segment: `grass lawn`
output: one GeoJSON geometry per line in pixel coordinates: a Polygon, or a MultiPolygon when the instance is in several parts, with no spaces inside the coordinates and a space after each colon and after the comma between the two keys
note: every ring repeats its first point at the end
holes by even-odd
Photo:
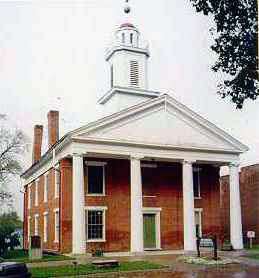
{"type": "Polygon", "coordinates": [[[140,270],[145,270],[158,269],[165,268],[165,266],[145,261],[136,261],[134,262],[123,262],[119,264],[121,265],[117,267],[113,267],[99,268],[91,264],[79,265],[75,268],[74,266],[68,266],[50,267],[32,268],[28,270],[32,273],[32,277],[54,277],[63,276],[84,275],[96,273],[111,272],[135,271],[140,270]]]}
{"type": "Polygon", "coordinates": [[[246,256],[250,258],[259,260],[259,245],[254,245],[252,249],[248,248],[246,250],[250,253],[246,256]]]}
{"type": "MultiPolygon", "coordinates": [[[[8,251],[8,253],[3,256],[3,258],[5,261],[9,261],[22,262],[27,263],[32,262],[29,258],[28,256],[28,252],[25,251],[21,249],[16,249],[18,250],[8,251]]],[[[54,261],[69,260],[74,259],[71,257],[61,255],[57,255],[43,254],[43,258],[38,260],[33,260],[33,262],[50,261],[54,261]]]]}

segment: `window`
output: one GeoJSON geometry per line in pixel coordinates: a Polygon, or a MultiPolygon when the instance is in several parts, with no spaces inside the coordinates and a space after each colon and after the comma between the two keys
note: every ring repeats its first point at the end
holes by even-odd
{"type": "Polygon", "coordinates": [[[105,213],[106,207],[95,207],[97,208],[92,207],[88,207],[87,209],[86,218],[87,230],[86,228],[87,233],[86,238],[87,236],[87,241],[93,242],[96,241],[105,241],[105,213]]]}
{"type": "Polygon", "coordinates": [[[30,231],[31,225],[30,224],[31,218],[29,215],[28,220],[28,224],[27,222],[28,226],[28,228],[27,226],[28,230],[27,232],[28,238],[28,242],[30,242],[30,235],[31,235],[30,231]]]}
{"type": "Polygon", "coordinates": [[[112,64],[110,68],[111,70],[111,87],[113,87],[113,66],[112,64]]]}
{"type": "Polygon", "coordinates": [[[48,193],[49,179],[49,173],[46,173],[44,177],[44,202],[47,202],[48,198],[48,193]]]}
{"type": "Polygon", "coordinates": [[[105,163],[101,162],[89,162],[91,161],[87,162],[87,193],[90,194],[104,195],[105,193],[105,163]]]}
{"type": "Polygon", "coordinates": [[[60,226],[59,213],[59,209],[55,209],[54,211],[55,221],[55,237],[54,242],[59,242],[60,226]]]}
{"type": "Polygon", "coordinates": [[[133,44],[133,34],[131,32],[130,37],[130,43],[133,44]]]}
{"type": "Polygon", "coordinates": [[[28,189],[28,209],[32,208],[31,207],[31,188],[29,184],[28,189]]]}
{"type": "Polygon", "coordinates": [[[124,45],[125,41],[125,33],[122,33],[122,42],[124,45]]]}
{"type": "Polygon", "coordinates": [[[47,242],[48,236],[48,212],[45,212],[44,215],[43,227],[44,225],[43,234],[43,241],[46,242],[47,242]]]}
{"type": "Polygon", "coordinates": [[[39,182],[38,178],[35,182],[35,206],[38,206],[38,190],[39,182]]]}
{"type": "Polygon", "coordinates": [[[202,237],[202,209],[195,209],[195,225],[196,233],[196,237],[202,237]]]}
{"type": "Polygon", "coordinates": [[[39,216],[37,213],[34,217],[34,225],[35,225],[34,229],[35,227],[34,231],[34,235],[37,235],[35,236],[39,235],[39,216]]]}
{"type": "Polygon", "coordinates": [[[55,172],[55,198],[58,198],[60,193],[60,172],[59,168],[54,170],[55,172]]]}
{"type": "Polygon", "coordinates": [[[136,61],[130,61],[130,85],[133,86],[139,86],[139,69],[138,62],[136,61]]]}
{"type": "Polygon", "coordinates": [[[201,168],[197,167],[194,167],[193,170],[193,186],[194,196],[195,198],[199,198],[201,197],[200,190],[200,174],[201,168]]]}

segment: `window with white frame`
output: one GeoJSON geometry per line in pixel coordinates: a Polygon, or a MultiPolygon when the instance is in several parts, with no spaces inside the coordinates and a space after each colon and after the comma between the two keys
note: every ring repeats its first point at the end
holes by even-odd
{"type": "Polygon", "coordinates": [[[46,173],[44,176],[44,202],[47,202],[48,198],[48,194],[49,180],[49,173],[46,173]]]}
{"type": "Polygon", "coordinates": [[[86,237],[88,242],[96,242],[105,241],[105,213],[106,207],[87,207],[86,212],[86,237]]]}
{"type": "Polygon", "coordinates": [[[60,189],[60,173],[59,166],[56,170],[55,168],[55,198],[58,198],[59,197],[60,189]]]}
{"type": "Polygon", "coordinates": [[[40,215],[36,214],[34,216],[34,235],[38,236],[39,234],[39,216],[40,215]]]}
{"type": "Polygon", "coordinates": [[[44,213],[43,224],[43,241],[46,242],[47,242],[48,238],[48,213],[46,212],[44,213]]]}
{"type": "Polygon", "coordinates": [[[196,236],[202,237],[202,209],[195,209],[195,222],[196,236]]]}
{"type": "Polygon", "coordinates": [[[55,237],[54,242],[59,242],[60,228],[60,222],[59,209],[55,209],[54,212],[55,228],[55,237]]]}
{"type": "Polygon", "coordinates": [[[35,206],[38,206],[38,192],[39,188],[38,190],[39,186],[39,180],[38,178],[35,182],[35,206]]]}
{"type": "Polygon", "coordinates": [[[87,194],[96,195],[105,195],[105,164],[107,163],[101,162],[96,162],[91,161],[87,162],[86,161],[87,167],[87,194]]]}
{"type": "Polygon", "coordinates": [[[200,188],[201,188],[200,180],[200,176],[201,168],[199,167],[193,167],[193,185],[194,197],[197,198],[201,198],[200,188]]]}
{"type": "Polygon", "coordinates": [[[28,220],[28,224],[27,222],[28,226],[27,228],[28,228],[27,234],[28,236],[28,243],[30,240],[31,232],[30,234],[31,224],[30,226],[31,222],[30,224],[31,220],[31,218],[29,215],[28,220]]]}
{"type": "Polygon", "coordinates": [[[31,207],[31,187],[29,184],[27,191],[28,189],[28,197],[27,195],[28,201],[27,199],[28,203],[28,209],[32,208],[31,207]]]}

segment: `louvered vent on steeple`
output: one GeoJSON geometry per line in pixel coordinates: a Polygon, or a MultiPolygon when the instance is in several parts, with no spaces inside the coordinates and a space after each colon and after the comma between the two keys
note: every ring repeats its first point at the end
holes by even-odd
{"type": "Polygon", "coordinates": [[[130,86],[137,86],[138,88],[139,84],[139,66],[137,61],[133,60],[131,60],[130,63],[130,86]]]}

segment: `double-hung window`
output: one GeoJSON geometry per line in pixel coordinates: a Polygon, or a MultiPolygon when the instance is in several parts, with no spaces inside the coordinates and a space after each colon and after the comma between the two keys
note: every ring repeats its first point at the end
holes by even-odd
{"type": "Polygon", "coordinates": [[[38,178],[35,182],[35,206],[38,206],[38,198],[39,184],[39,180],[38,178]]]}
{"type": "Polygon", "coordinates": [[[88,242],[101,242],[105,241],[105,212],[107,208],[105,207],[87,207],[86,210],[86,237],[88,242]]]}
{"type": "Polygon", "coordinates": [[[106,163],[104,162],[98,162],[88,161],[87,163],[86,161],[87,169],[87,194],[92,195],[105,195],[105,167],[106,163]]]}
{"type": "Polygon", "coordinates": [[[47,202],[48,198],[48,194],[49,180],[49,173],[46,173],[44,176],[44,202],[47,202]]]}
{"type": "Polygon", "coordinates": [[[201,192],[200,187],[201,189],[200,176],[201,169],[202,168],[194,166],[196,167],[193,167],[193,185],[194,197],[197,198],[201,198],[201,192]]]}
{"type": "Polygon", "coordinates": [[[195,211],[195,222],[196,236],[198,237],[202,237],[202,209],[200,208],[196,208],[195,211]]]}
{"type": "Polygon", "coordinates": [[[43,225],[43,241],[46,242],[47,242],[48,238],[48,212],[44,212],[43,225]]]}
{"type": "Polygon", "coordinates": [[[60,226],[60,219],[59,214],[59,210],[58,208],[54,210],[54,218],[55,224],[54,222],[55,228],[55,237],[54,242],[59,242],[60,226]]]}
{"type": "Polygon", "coordinates": [[[54,170],[55,172],[55,198],[58,198],[59,197],[60,187],[60,172],[59,168],[58,168],[54,170]]]}
{"type": "Polygon", "coordinates": [[[28,221],[27,225],[28,223],[27,229],[28,229],[27,233],[28,237],[28,242],[30,242],[31,230],[30,232],[31,226],[31,218],[32,217],[28,216],[28,221]]]}
{"type": "Polygon", "coordinates": [[[27,199],[28,202],[28,209],[32,208],[31,207],[31,185],[28,185],[28,190],[27,188],[28,196],[27,195],[28,201],[27,199]]]}
{"type": "Polygon", "coordinates": [[[39,234],[39,214],[35,214],[34,217],[34,224],[35,226],[34,229],[35,227],[34,231],[34,235],[38,236],[39,234]]]}

